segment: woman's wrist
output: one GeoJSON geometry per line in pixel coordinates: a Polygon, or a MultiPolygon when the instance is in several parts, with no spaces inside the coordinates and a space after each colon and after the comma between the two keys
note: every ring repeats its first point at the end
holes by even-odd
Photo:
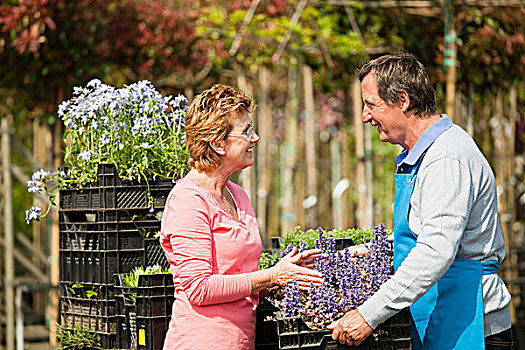
{"type": "Polygon", "coordinates": [[[266,289],[272,288],[275,284],[274,280],[274,276],[275,269],[273,267],[268,269],[257,271],[250,273],[250,277],[252,286],[252,292],[257,292],[266,289]]]}

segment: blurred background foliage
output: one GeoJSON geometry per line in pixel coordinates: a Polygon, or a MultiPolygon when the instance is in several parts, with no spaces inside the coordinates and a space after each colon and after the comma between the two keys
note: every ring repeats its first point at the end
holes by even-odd
{"type": "MultiPolygon", "coordinates": [[[[368,59],[390,52],[407,51],[415,54],[428,68],[442,111],[445,97],[446,72],[443,67],[445,47],[444,30],[446,24],[445,1],[429,1],[427,6],[388,7],[357,1],[262,0],[258,1],[156,0],[4,0],[0,5],[0,89],[2,113],[13,117],[16,138],[30,150],[34,148],[34,122],[51,130],[52,142],[60,143],[61,126],[56,114],[58,103],[71,97],[72,88],[95,78],[116,86],[144,79],[150,80],[164,94],[185,93],[189,98],[218,81],[237,85],[239,75],[245,77],[257,96],[259,69],[264,66],[271,72],[272,130],[269,147],[279,154],[285,138],[289,67],[306,65],[312,68],[315,89],[316,137],[320,178],[319,191],[325,191],[323,174],[329,171],[328,142],[336,137],[346,149],[347,168],[357,163],[354,146],[355,139],[352,104],[348,97],[357,67],[368,59]]],[[[457,71],[456,90],[464,94],[473,91],[469,98],[482,104],[504,87],[502,98],[506,98],[509,87],[523,84],[525,73],[525,10],[524,6],[473,6],[458,0],[451,5],[451,16],[457,37],[457,71]]],[[[392,157],[398,152],[397,148],[379,142],[373,133],[371,149],[374,159],[375,196],[377,220],[390,221],[392,157]]],[[[490,114],[476,113],[474,135],[487,155],[494,154],[494,134],[490,129],[490,114]]],[[[521,102],[515,122],[514,154],[523,154],[525,121],[521,102]]],[[[305,129],[305,101],[299,98],[299,128],[305,129]]],[[[19,183],[15,189],[19,205],[29,202],[19,183]]],[[[523,201],[518,189],[516,196],[518,211],[524,212],[523,201]]],[[[16,218],[17,229],[30,233],[21,218],[16,218]]],[[[33,168],[21,156],[15,156],[25,169],[33,168]]],[[[518,88],[518,102],[525,101],[525,90],[518,88]]],[[[350,188],[349,201],[357,200],[357,190],[350,188]]],[[[348,214],[345,224],[356,226],[355,218],[348,214]]],[[[270,166],[274,172],[282,164],[278,162],[270,166]]]]}

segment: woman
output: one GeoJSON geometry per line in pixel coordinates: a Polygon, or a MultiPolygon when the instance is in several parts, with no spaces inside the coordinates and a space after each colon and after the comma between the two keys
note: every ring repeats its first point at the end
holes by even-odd
{"type": "Polygon", "coordinates": [[[277,285],[286,285],[295,281],[303,288],[307,288],[311,282],[319,286],[322,282],[322,274],[308,268],[313,266],[319,250],[313,250],[297,254],[296,249],[284,258],[274,267],[267,270],[257,271],[261,248],[261,242],[254,211],[246,194],[239,186],[227,180],[231,174],[254,164],[253,148],[259,139],[249,115],[255,107],[251,97],[238,89],[223,85],[216,85],[195,97],[186,114],[186,142],[190,155],[191,171],[175,185],[169,196],[162,220],[161,243],[171,266],[175,285],[175,298],[170,326],[164,344],[164,350],[178,349],[254,350],[255,326],[255,309],[258,303],[259,292],[277,285]]]}

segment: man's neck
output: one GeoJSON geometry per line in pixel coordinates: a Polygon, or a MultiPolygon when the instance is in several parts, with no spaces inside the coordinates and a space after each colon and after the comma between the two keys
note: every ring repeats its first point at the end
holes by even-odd
{"type": "Polygon", "coordinates": [[[422,135],[436,122],[440,119],[440,115],[434,114],[430,116],[412,116],[412,121],[410,130],[408,130],[407,135],[407,139],[406,143],[408,151],[410,151],[422,135]]]}

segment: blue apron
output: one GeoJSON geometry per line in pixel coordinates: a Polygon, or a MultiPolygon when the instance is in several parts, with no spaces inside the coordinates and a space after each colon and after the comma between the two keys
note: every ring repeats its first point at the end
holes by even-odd
{"type": "MultiPolygon", "coordinates": [[[[484,349],[484,330],[482,288],[482,275],[496,273],[499,266],[497,262],[493,261],[485,263],[475,260],[457,257],[447,272],[418,300],[410,307],[412,318],[412,335],[413,349],[437,350],[454,349],[484,349]]],[[[408,216],[411,198],[419,167],[423,158],[422,156],[409,174],[395,174],[394,229],[394,267],[396,271],[408,254],[416,244],[417,237],[410,229],[408,223],[408,216]]]]}

